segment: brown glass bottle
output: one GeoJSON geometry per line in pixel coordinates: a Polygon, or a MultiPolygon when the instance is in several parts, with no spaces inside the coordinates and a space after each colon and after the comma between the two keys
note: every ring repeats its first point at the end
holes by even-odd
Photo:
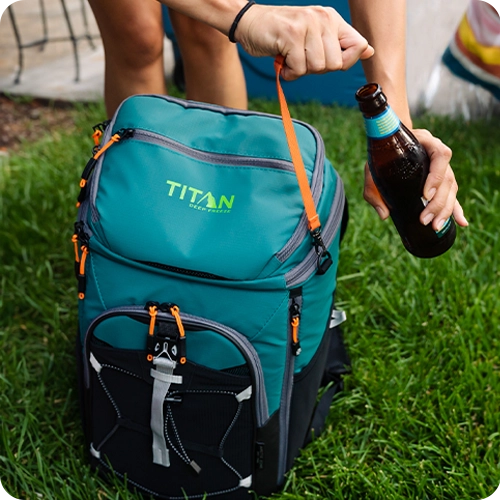
{"type": "Polygon", "coordinates": [[[369,83],[356,91],[356,98],[364,117],[368,146],[368,163],[373,180],[390,211],[391,217],[406,249],[413,255],[423,258],[435,257],[445,252],[453,245],[456,235],[456,227],[452,216],[447,220],[440,231],[435,231],[430,224],[425,227],[418,219],[427,202],[423,197],[423,188],[429,172],[430,160],[425,150],[415,137],[400,121],[388,104],[380,86],[375,83],[369,83]]]}

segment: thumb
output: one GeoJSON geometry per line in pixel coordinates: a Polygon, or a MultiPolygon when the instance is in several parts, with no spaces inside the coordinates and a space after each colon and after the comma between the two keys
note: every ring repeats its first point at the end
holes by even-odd
{"type": "Polygon", "coordinates": [[[365,60],[370,58],[374,55],[375,51],[373,47],[370,45],[368,45],[368,46],[365,50],[360,56],[361,61],[362,60],[365,60]]]}

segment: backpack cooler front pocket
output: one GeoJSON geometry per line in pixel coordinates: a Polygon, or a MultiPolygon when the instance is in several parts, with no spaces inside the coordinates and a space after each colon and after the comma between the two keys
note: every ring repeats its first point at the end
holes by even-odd
{"type": "MultiPolygon", "coordinates": [[[[267,278],[279,270],[285,272],[298,264],[310,248],[306,217],[294,167],[286,144],[281,121],[275,116],[231,111],[231,118],[200,107],[187,109],[175,100],[142,97],[137,101],[125,101],[114,123],[110,124],[108,134],[114,133],[122,138],[102,156],[95,166],[89,198],[91,207],[91,230],[100,241],[113,252],[135,261],[152,264],[167,264],[173,268],[197,271],[217,277],[241,281],[267,278]],[[168,127],[169,120],[160,126],[150,121],[145,109],[153,104],[165,107],[165,114],[173,115],[181,110],[186,129],[199,130],[200,134],[185,134],[185,128],[168,127]],[[131,126],[128,120],[129,108],[143,116],[144,122],[141,128],[131,126]],[[218,127],[223,135],[210,137],[218,127]]],[[[321,217],[327,217],[333,192],[323,193],[325,170],[324,146],[318,133],[305,124],[297,124],[297,133],[301,141],[306,173],[313,197],[321,217]]]]}
{"type": "Polygon", "coordinates": [[[246,339],[235,331],[217,323],[190,315],[182,315],[171,305],[150,305],[146,307],[127,307],[111,309],[94,320],[85,336],[84,349],[84,369],[85,385],[90,392],[88,412],[91,420],[90,451],[94,464],[105,470],[110,470],[145,492],[160,498],[192,498],[205,495],[225,495],[229,498],[247,498],[254,467],[254,438],[256,431],[268,418],[263,376],[256,353],[246,339]]]}

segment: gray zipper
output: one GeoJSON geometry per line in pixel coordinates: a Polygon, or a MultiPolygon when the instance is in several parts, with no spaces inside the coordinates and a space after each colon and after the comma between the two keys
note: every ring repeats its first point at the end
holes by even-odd
{"type": "MultiPolygon", "coordinates": [[[[204,161],[216,163],[276,168],[291,172],[294,172],[293,162],[287,160],[250,158],[205,152],[193,149],[157,133],[139,129],[135,129],[134,137],[143,141],[166,146],[185,155],[204,161]]],[[[292,120],[308,129],[315,138],[317,145],[317,152],[311,182],[311,190],[314,201],[317,207],[321,193],[323,184],[325,155],[324,144],[320,134],[314,127],[298,120],[292,120]]],[[[194,108],[226,113],[251,116],[260,116],[275,119],[282,121],[280,116],[265,113],[250,111],[235,110],[230,108],[225,108],[207,104],[193,103],[180,99],[158,95],[149,95],[153,97],[176,103],[186,108],[194,108]]],[[[290,238],[281,250],[277,252],[276,257],[281,263],[285,262],[300,245],[308,233],[307,218],[304,212],[290,238]]],[[[102,154],[95,167],[94,172],[90,180],[90,193],[92,221],[97,223],[99,215],[95,205],[102,164],[106,154],[102,154]]],[[[109,140],[122,103],[106,128],[102,140],[103,145],[109,140]]]]}
{"type": "Polygon", "coordinates": [[[267,167],[294,173],[294,167],[292,162],[284,160],[268,158],[246,157],[242,156],[209,152],[195,149],[160,134],[137,128],[135,128],[133,137],[128,140],[136,140],[165,147],[182,154],[203,162],[224,165],[246,166],[253,167],[267,167]]]}
{"type": "Polygon", "coordinates": [[[90,202],[87,196],[81,204],[78,210],[77,218],[77,222],[79,222],[83,224],[84,231],[86,235],[89,239],[93,234],[88,224],[88,219],[87,219],[90,203],[90,202]]]}
{"type": "MultiPolygon", "coordinates": [[[[332,242],[341,224],[343,213],[343,208],[345,201],[345,196],[343,184],[338,176],[337,181],[336,192],[332,204],[329,217],[322,229],[322,237],[326,247],[328,248],[332,242]]],[[[304,260],[297,266],[284,275],[287,288],[295,288],[304,282],[317,268],[317,261],[318,257],[315,248],[312,248],[304,260]]]]}
{"type": "MultiPolygon", "coordinates": [[[[278,475],[277,480],[280,485],[286,471],[288,450],[290,416],[291,404],[293,385],[293,378],[295,363],[295,357],[292,352],[292,337],[291,314],[289,314],[289,318],[287,332],[286,358],[280,405],[280,421],[279,452],[278,475]]],[[[302,296],[290,298],[288,304],[288,310],[291,311],[291,307],[294,300],[298,305],[300,310],[302,307],[302,296]]]]}
{"type": "MultiPolygon", "coordinates": [[[[256,414],[257,426],[261,427],[265,424],[269,417],[269,413],[262,369],[259,357],[255,349],[246,337],[235,330],[217,322],[184,313],[179,314],[185,326],[198,327],[211,330],[221,335],[232,342],[240,351],[246,360],[251,370],[252,376],[255,386],[256,414]]],[[[93,320],[88,329],[85,335],[83,347],[84,365],[84,374],[85,386],[88,388],[90,384],[89,370],[87,360],[89,356],[88,348],[91,333],[94,329],[97,323],[109,316],[132,314],[142,316],[149,319],[149,313],[141,306],[114,307],[102,313],[93,320]]],[[[158,318],[169,321],[175,322],[175,319],[166,313],[158,310],[158,318]]]]}

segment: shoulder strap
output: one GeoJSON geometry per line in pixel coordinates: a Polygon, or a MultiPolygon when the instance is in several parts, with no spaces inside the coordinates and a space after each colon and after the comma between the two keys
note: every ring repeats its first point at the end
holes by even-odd
{"type": "Polygon", "coordinates": [[[278,55],[275,60],[274,64],[276,75],[276,85],[283,123],[291,156],[298,182],[308,220],[308,225],[311,232],[317,229],[321,226],[307,177],[306,171],[287,104],[280,82],[280,73],[284,63],[284,56],[278,55]]]}

